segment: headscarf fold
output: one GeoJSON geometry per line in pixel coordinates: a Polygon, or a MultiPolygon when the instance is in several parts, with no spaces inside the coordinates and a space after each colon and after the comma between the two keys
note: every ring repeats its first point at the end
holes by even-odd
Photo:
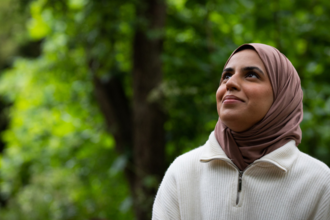
{"type": "Polygon", "coordinates": [[[242,132],[235,132],[222,123],[220,117],[215,128],[215,137],[226,154],[240,170],[244,170],[247,166],[263,156],[279,148],[291,140],[295,140],[296,146],[300,145],[302,133],[300,127],[300,123],[303,117],[303,106],[302,102],[303,96],[299,75],[291,63],[280,51],[273,47],[267,45],[255,43],[245,44],[237,48],[230,56],[225,65],[226,66],[233,55],[248,45],[252,46],[257,53],[264,64],[269,76],[273,91],[274,101],[264,118],[247,130],[242,132]]]}

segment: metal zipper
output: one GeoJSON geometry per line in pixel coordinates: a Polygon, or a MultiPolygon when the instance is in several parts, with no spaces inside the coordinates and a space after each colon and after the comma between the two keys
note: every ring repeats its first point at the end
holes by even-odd
{"type": "Polygon", "coordinates": [[[224,160],[225,161],[239,172],[238,180],[237,193],[236,202],[236,206],[237,204],[238,206],[240,193],[242,189],[242,179],[243,173],[255,163],[255,161],[247,166],[242,172],[231,160],[226,160],[228,159],[224,160]]]}
{"type": "Polygon", "coordinates": [[[254,162],[250,164],[242,171],[238,169],[238,168],[236,165],[238,172],[239,170],[238,182],[237,192],[236,205],[238,205],[240,197],[240,194],[242,190],[242,177],[245,171],[247,171],[249,167],[250,168],[254,163],[255,165],[255,160],[254,162]]]}
{"type": "Polygon", "coordinates": [[[243,171],[239,171],[238,184],[237,195],[236,202],[236,206],[239,202],[240,193],[242,189],[242,179],[243,171]]]}
{"type": "MultiPolygon", "coordinates": [[[[237,193],[236,201],[236,205],[238,205],[239,201],[239,197],[242,190],[242,177],[244,172],[248,170],[248,168],[249,168],[257,162],[257,160],[250,164],[242,171],[230,160],[228,159],[220,159],[226,162],[235,169],[239,172],[238,180],[237,193]]],[[[211,161],[217,159],[215,158],[212,159],[208,161],[211,161]]]]}

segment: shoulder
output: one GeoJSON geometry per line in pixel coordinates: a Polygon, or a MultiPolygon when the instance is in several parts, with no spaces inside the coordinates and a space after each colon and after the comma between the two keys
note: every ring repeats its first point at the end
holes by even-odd
{"type": "Polygon", "coordinates": [[[297,161],[299,164],[299,165],[304,167],[305,169],[315,171],[322,172],[323,175],[328,175],[330,178],[330,170],[328,166],[326,164],[319,160],[305,153],[301,152],[300,151],[299,156],[297,161]]]}
{"type": "Polygon", "coordinates": [[[203,145],[181,155],[176,158],[170,166],[169,169],[171,168],[175,168],[177,170],[188,169],[195,166],[195,165],[200,163],[200,155],[202,154],[204,147],[204,145],[203,145]]]}
{"type": "Polygon", "coordinates": [[[204,145],[203,145],[181,155],[176,158],[173,163],[190,163],[194,162],[199,161],[201,153],[202,153],[204,149],[204,145]]]}
{"type": "Polygon", "coordinates": [[[298,174],[303,178],[312,182],[316,185],[320,184],[324,187],[330,190],[330,170],[328,166],[324,163],[317,159],[305,153],[301,152],[300,152],[295,165],[295,169],[298,174]]]}
{"type": "Polygon", "coordinates": [[[319,160],[308,155],[304,153],[300,152],[297,162],[299,169],[299,173],[302,179],[307,180],[303,183],[310,186],[308,190],[313,192],[314,196],[318,198],[319,202],[319,205],[317,213],[317,217],[314,219],[330,219],[330,170],[328,166],[324,163],[319,160]]]}
{"type": "Polygon", "coordinates": [[[172,163],[169,167],[167,171],[165,176],[169,176],[167,175],[173,176],[177,178],[184,178],[196,176],[194,175],[199,169],[202,164],[200,161],[200,155],[204,152],[205,148],[205,143],[204,145],[196,148],[177,157],[172,163]]]}

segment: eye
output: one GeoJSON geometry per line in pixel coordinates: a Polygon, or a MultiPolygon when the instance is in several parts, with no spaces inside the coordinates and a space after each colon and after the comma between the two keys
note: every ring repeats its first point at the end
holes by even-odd
{"type": "Polygon", "coordinates": [[[232,74],[227,72],[228,73],[225,73],[222,75],[221,82],[226,81],[231,78],[232,74]]]}
{"type": "Polygon", "coordinates": [[[253,72],[248,72],[246,75],[246,77],[251,78],[259,78],[259,75],[255,72],[251,71],[253,72]]]}

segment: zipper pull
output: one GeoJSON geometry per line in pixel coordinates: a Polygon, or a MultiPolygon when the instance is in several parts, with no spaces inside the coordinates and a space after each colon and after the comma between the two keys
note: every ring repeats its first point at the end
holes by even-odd
{"type": "Polygon", "coordinates": [[[241,192],[242,186],[242,177],[243,171],[239,171],[239,181],[238,192],[241,192]]]}

